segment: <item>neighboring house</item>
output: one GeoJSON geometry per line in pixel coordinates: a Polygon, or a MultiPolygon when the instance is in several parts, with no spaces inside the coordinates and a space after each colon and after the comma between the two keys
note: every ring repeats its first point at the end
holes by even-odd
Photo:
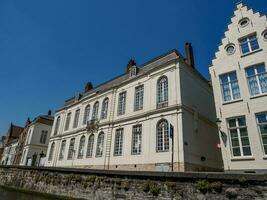
{"type": "Polygon", "coordinates": [[[217,115],[220,129],[221,145],[225,170],[252,173],[267,172],[267,77],[267,21],[266,16],[254,11],[243,4],[239,2],[227,30],[224,35],[215,57],[209,70],[212,81],[214,93],[217,115]]]}
{"type": "Polygon", "coordinates": [[[14,148],[17,146],[17,141],[24,128],[19,126],[17,126],[12,123],[11,123],[9,128],[5,136],[2,136],[1,143],[0,151],[2,151],[3,152],[1,158],[1,164],[7,165],[5,164],[12,165],[13,165],[14,160],[15,152],[14,148]]]}
{"type": "Polygon", "coordinates": [[[190,44],[186,44],[187,60],[179,52],[173,50],[138,67],[133,60],[128,63],[126,73],[94,88],[90,82],[86,85],[84,93],[70,99],[66,101],[64,106],[56,112],[52,135],[50,139],[46,166],[79,167],[102,169],[133,170],[168,171],[184,171],[215,171],[222,170],[222,162],[221,153],[218,147],[219,139],[217,132],[215,108],[212,89],[205,78],[194,68],[193,52],[190,44]],[[173,148],[173,166],[172,163],[172,146],[173,148]]]}
{"type": "MultiPolygon", "coordinates": [[[[2,159],[2,155],[4,150],[4,146],[1,138],[0,140],[0,162],[2,159]]],[[[0,163],[1,165],[1,161],[0,163]]]]}
{"type": "Polygon", "coordinates": [[[15,139],[10,141],[5,145],[1,161],[2,166],[3,165],[13,165],[14,163],[15,156],[16,150],[16,148],[18,144],[18,139],[15,139]]]}
{"type": "Polygon", "coordinates": [[[48,115],[41,115],[36,118],[28,125],[27,130],[26,138],[24,144],[20,162],[20,165],[35,166],[39,166],[44,164],[44,158],[45,160],[48,144],[49,138],[50,136],[53,123],[53,117],[51,116],[51,112],[49,112],[48,115]]]}
{"type": "Polygon", "coordinates": [[[25,124],[24,130],[23,130],[18,139],[18,144],[16,150],[14,161],[14,165],[19,165],[20,163],[20,159],[21,161],[22,154],[24,147],[25,142],[29,127],[31,122],[29,118],[28,118],[25,124]]]}

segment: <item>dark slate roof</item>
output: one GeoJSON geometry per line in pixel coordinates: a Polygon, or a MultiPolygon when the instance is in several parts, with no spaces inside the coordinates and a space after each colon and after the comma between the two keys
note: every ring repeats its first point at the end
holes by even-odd
{"type": "Polygon", "coordinates": [[[54,117],[53,117],[49,115],[41,115],[37,117],[33,120],[32,124],[33,123],[40,123],[48,125],[51,125],[52,127],[53,123],[54,117]]]}

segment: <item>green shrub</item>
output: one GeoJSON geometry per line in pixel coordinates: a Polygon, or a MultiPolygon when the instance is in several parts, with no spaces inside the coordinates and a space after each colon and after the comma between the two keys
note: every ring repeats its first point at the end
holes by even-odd
{"type": "Polygon", "coordinates": [[[200,180],[196,182],[195,185],[196,187],[201,193],[206,194],[210,189],[210,183],[206,180],[200,180]]]}
{"type": "Polygon", "coordinates": [[[222,188],[223,186],[221,182],[217,181],[218,182],[212,182],[210,185],[211,190],[216,191],[214,192],[221,193],[222,192],[222,188]]]}

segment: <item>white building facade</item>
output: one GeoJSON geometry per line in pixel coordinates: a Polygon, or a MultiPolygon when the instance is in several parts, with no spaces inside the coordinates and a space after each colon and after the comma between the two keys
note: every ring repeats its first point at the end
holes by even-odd
{"type": "Polygon", "coordinates": [[[24,145],[22,156],[20,161],[20,165],[33,166],[39,166],[44,165],[45,159],[47,152],[48,145],[49,139],[51,132],[53,123],[53,119],[54,118],[49,115],[42,115],[33,120],[33,121],[29,126],[26,138],[24,145]]]}
{"type": "Polygon", "coordinates": [[[16,148],[18,144],[18,141],[17,140],[13,140],[9,142],[8,143],[4,148],[3,154],[2,155],[1,164],[4,165],[13,165],[14,160],[15,158],[16,148]]]}
{"type": "Polygon", "coordinates": [[[57,111],[49,144],[46,166],[91,168],[96,169],[127,170],[174,171],[217,171],[222,169],[222,160],[220,151],[217,147],[219,139],[215,122],[216,118],[212,89],[208,83],[193,67],[192,47],[187,45],[188,58],[186,62],[182,55],[175,50],[169,52],[141,66],[137,67],[133,60],[129,62],[126,73],[95,88],[88,84],[84,93],[66,101],[64,106],[57,111]]]}
{"type": "Polygon", "coordinates": [[[220,129],[220,138],[225,170],[234,171],[240,171],[250,173],[259,173],[267,171],[267,76],[267,23],[266,16],[254,11],[241,3],[239,2],[223,39],[222,40],[215,57],[212,62],[212,66],[209,69],[213,87],[216,107],[217,116],[221,122],[220,129]]]}

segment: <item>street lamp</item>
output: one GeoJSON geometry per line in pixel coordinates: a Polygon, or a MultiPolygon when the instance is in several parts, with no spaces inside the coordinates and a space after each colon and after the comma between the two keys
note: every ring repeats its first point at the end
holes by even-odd
{"type": "Polygon", "coordinates": [[[221,129],[221,125],[222,121],[218,118],[217,117],[216,122],[217,126],[220,131],[221,129]]]}

